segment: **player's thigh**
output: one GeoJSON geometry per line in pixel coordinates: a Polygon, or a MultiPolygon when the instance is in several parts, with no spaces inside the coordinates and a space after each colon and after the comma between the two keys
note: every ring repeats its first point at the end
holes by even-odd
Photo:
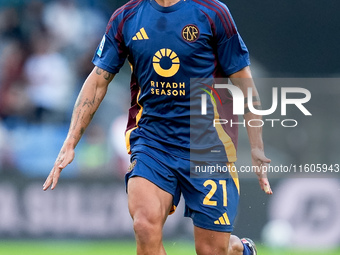
{"type": "Polygon", "coordinates": [[[210,254],[219,255],[227,255],[228,248],[230,237],[230,233],[226,232],[222,232],[205,229],[196,226],[194,227],[195,245],[196,251],[198,255],[212,255],[210,254]]]}
{"type": "Polygon", "coordinates": [[[180,191],[177,178],[170,168],[172,164],[176,163],[176,159],[169,158],[168,154],[150,147],[140,145],[135,147],[131,158],[132,162],[125,178],[128,193],[129,207],[130,212],[135,221],[136,215],[155,219],[159,219],[160,215],[164,220],[168,214],[172,212],[179,202],[180,195],[180,191]]]}
{"type": "Polygon", "coordinates": [[[128,205],[130,213],[135,222],[137,220],[147,221],[151,224],[159,224],[163,225],[171,209],[173,200],[173,196],[169,193],[160,188],[156,185],[150,181],[142,177],[136,176],[129,179],[128,184],[128,205]]]}

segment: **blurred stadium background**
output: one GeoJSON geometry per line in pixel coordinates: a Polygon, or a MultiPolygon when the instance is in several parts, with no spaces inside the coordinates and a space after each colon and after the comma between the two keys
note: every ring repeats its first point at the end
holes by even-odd
{"type": "MultiPolygon", "coordinates": [[[[50,170],[66,135],[73,104],[84,79],[93,67],[91,59],[104,31],[108,20],[113,11],[126,1],[116,0],[0,0],[0,254],[8,255],[23,254],[134,254],[133,231],[128,211],[124,186],[124,174],[128,164],[123,135],[129,101],[129,68],[125,66],[116,77],[104,101],[78,147],[75,161],[64,170],[58,189],[52,192],[42,192],[42,184],[50,170]]],[[[312,93],[312,99],[308,106],[314,117],[307,118],[294,111],[289,112],[289,118],[299,119],[299,126],[293,129],[264,127],[264,137],[267,154],[275,165],[304,164],[308,163],[339,164],[340,124],[338,111],[340,90],[338,78],[340,73],[339,57],[340,21],[338,13],[340,2],[311,0],[261,1],[230,0],[226,2],[231,10],[251,54],[254,76],[262,78],[280,78],[257,83],[265,105],[271,103],[271,87],[293,85],[308,88],[312,93]],[[314,78],[310,79],[290,79],[286,78],[314,78]]],[[[267,198],[259,189],[256,179],[247,176],[241,180],[241,201],[234,234],[252,237],[259,244],[261,254],[340,254],[340,189],[339,172],[320,177],[313,174],[289,175],[271,175],[274,195],[267,198]]],[[[164,237],[169,254],[194,254],[191,220],[182,218],[183,203],[174,216],[170,216],[166,224],[164,237]]],[[[250,165],[249,150],[245,130],[240,128],[239,165],[250,165]]]]}

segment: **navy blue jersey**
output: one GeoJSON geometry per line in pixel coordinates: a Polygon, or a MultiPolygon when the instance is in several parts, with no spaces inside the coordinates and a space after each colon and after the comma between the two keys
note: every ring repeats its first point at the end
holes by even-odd
{"type": "MultiPolygon", "coordinates": [[[[236,28],[235,24],[227,7],[222,3],[216,0],[182,0],[170,7],[162,7],[153,0],[132,0],[114,12],[109,22],[104,36],[93,59],[95,65],[111,73],[117,73],[127,58],[132,68],[131,84],[131,105],[126,134],[126,141],[128,152],[133,145],[141,144],[155,147],[183,158],[190,158],[190,149],[196,146],[190,143],[190,132],[194,132],[196,137],[200,137],[200,133],[210,133],[210,138],[205,147],[201,144],[194,149],[210,149],[220,148],[226,159],[217,156],[220,160],[232,162],[236,161],[236,152],[237,134],[236,127],[217,130],[213,127],[211,121],[204,129],[190,130],[190,92],[196,84],[190,84],[190,78],[212,78],[222,76],[226,77],[249,65],[249,56],[248,51],[236,28]],[[225,137],[221,141],[221,132],[225,137]]],[[[219,114],[232,116],[232,110],[229,97],[229,102],[223,112],[219,114]]]]}

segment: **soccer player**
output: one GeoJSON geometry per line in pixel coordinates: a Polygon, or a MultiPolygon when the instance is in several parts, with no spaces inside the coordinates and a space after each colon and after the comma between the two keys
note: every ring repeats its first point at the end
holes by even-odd
{"type": "MultiPolygon", "coordinates": [[[[222,177],[190,176],[190,170],[198,165],[211,166],[218,162],[232,168],[236,158],[237,131],[235,127],[214,127],[209,115],[200,115],[200,102],[190,99],[202,93],[201,88],[209,88],[216,91],[209,79],[220,77],[227,77],[247,95],[247,88],[252,88],[255,104],[259,105],[258,95],[250,73],[248,51],[226,6],[217,0],[132,0],[114,12],[109,22],[104,36],[93,58],[94,68],[84,83],[75,105],[68,135],[53,167],[43,186],[44,190],[55,188],[62,170],[74,159],[76,146],[104,97],[108,86],[127,58],[130,63],[132,71],[130,87],[131,91],[131,104],[126,134],[127,149],[131,156],[131,164],[126,175],[129,210],[133,220],[137,249],[137,254],[166,254],[162,242],[162,228],[169,214],[173,213],[182,193],[185,200],[185,216],[192,218],[194,226],[195,246],[197,254],[256,254],[256,249],[251,240],[231,236],[239,198],[239,183],[236,175],[228,172],[222,177]],[[196,116],[195,121],[190,121],[191,116],[196,116]]],[[[247,127],[251,150],[252,164],[260,168],[271,161],[264,154],[261,127],[247,127]]],[[[232,100],[229,91],[218,91],[220,102],[216,104],[207,99],[207,111],[223,118],[229,117],[235,121],[237,117],[232,115],[232,100]]],[[[257,173],[260,186],[268,195],[272,193],[266,174],[259,170],[257,173]]],[[[244,120],[261,118],[245,109],[244,120]]]]}

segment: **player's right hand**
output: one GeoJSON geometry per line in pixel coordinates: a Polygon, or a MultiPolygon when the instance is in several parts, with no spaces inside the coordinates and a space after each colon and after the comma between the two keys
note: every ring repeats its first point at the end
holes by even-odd
{"type": "Polygon", "coordinates": [[[252,162],[253,166],[256,166],[257,171],[256,174],[258,178],[260,187],[265,193],[269,195],[273,194],[269,181],[267,177],[267,172],[263,171],[263,166],[267,166],[268,168],[268,164],[272,161],[266,157],[263,150],[259,149],[253,149],[251,150],[252,162]]]}
{"type": "Polygon", "coordinates": [[[43,190],[45,191],[51,186],[52,191],[56,186],[61,172],[66,166],[72,162],[75,156],[75,154],[74,149],[67,149],[63,146],[56,160],[52,169],[43,185],[43,190]]]}

